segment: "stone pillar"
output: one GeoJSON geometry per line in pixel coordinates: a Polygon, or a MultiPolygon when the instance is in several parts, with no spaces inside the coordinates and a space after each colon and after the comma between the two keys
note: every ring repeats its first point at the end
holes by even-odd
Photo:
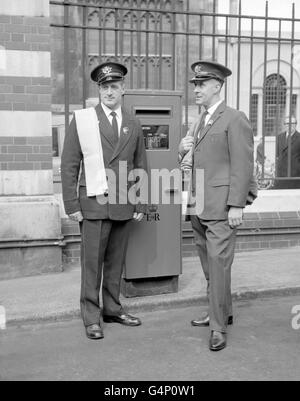
{"type": "Polygon", "coordinates": [[[0,0],[0,7],[0,205],[0,279],[45,272],[61,270],[61,232],[59,207],[53,195],[52,148],[51,93],[50,21],[49,0],[0,0]]]}

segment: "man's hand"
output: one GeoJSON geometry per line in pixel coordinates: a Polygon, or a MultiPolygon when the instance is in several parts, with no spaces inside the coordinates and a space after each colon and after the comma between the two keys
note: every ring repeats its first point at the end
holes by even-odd
{"type": "Polygon", "coordinates": [[[74,213],[70,215],[69,216],[69,217],[71,220],[79,223],[83,221],[83,216],[81,212],[81,211],[74,213]]]}
{"type": "Polygon", "coordinates": [[[230,207],[228,215],[228,218],[229,224],[232,229],[237,227],[242,224],[243,220],[243,208],[235,207],[230,207]]]}
{"type": "Polygon", "coordinates": [[[145,213],[134,213],[133,217],[133,221],[134,220],[138,222],[141,222],[143,220],[144,214],[145,213]]]}
{"type": "Polygon", "coordinates": [[[182,140],[179,146],[179,149],[180,153],[186,153],[192,149],[194,142],[194,137],[189,135],[182,139],[182,140]]]}

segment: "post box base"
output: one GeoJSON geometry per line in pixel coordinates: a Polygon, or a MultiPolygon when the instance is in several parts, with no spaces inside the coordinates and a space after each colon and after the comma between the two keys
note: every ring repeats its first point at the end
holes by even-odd
{"type": "Polygon", "coordinates": [[[169,277],[161,277],[138,279],[134,279],[130,280],[123,278],[121,284],[121,294],[127,298],[148,296],[166,294],[171,293],[178,292],[178,281],[179,276],[173,276],[169,277]]]}

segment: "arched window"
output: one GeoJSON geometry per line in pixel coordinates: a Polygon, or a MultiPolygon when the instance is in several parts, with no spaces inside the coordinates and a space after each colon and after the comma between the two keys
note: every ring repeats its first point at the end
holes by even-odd
{"type": "Polygon", "coordinates": [[[283,76],[275,74],[271,74],[266,78],[264,88],[265,104],[264,117],[264,136],[274,136],[281,132],[281,122],[285,115],[286,111],[287,85],[285,78],[283,76]]]}

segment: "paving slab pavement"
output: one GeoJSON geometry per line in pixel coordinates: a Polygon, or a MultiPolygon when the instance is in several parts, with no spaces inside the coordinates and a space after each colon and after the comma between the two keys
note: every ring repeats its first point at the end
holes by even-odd
{"type": "MultiPolygon", "coordinates": [[[[128,388],[128,382],[136,382],[130,386],[140,388],[139,395],[134,399],[144,401],[152,398],[147,390],[156,382],[164,381],[166,385],[180,385],[180,381],[196,382],[188,385],[195,385],[194,399],[200,399],[203,394],[203,381],[300,381],[300,361],[299,354],[300,334],[299,323],[293,328],[294,317],[299,322],[300,315],[295,316],[291,309],[300,302],[298,296],[276,297],[234,302],[234,325],[228,328],[227,347],[221,352],[211,352],[208,347],[210,333],[209,328],[192,327],[190,321],[199,314],[199,306],[192,306],[138,313],[143,323],[140,327],[127,327],[117,324],[103,324],[104,338],[100,341],[87,340],[81,319],[74,319],[67,321],[12,325],[0,333],[0,381],[92,381],[103,382],[98,391],[99,397],[104,396],[105,388],[111,387],[110,381],[125,382],[115,387],[128,388]]],[[[123,395],[114,398],[123,400],[132,399],[132,396],[123,395]]]]}
{"type": "MultiPolygon", "coordinates": [[[[5,307],[7,324],[25,321],[56,320],[67,319],[79,316],[80,268],[72,268],[60,273],[29,277],[0,281],[0,306],[5,307]]],[[[237,253],[235,259],[232,272],[232,292],[235,300],[246,299],[252,299],[257,297],[293,295],[300,294],[300,246],[294,248],[237,253]]],[[[176,293],[134,298],[122,298],[122,303],[129,312],[147,311],[192,305],[204,305],[206,301],[206,284],[198,258],[185,258],[183,262],[183,272],[179,280],[179,291],[176,293]]]]}

